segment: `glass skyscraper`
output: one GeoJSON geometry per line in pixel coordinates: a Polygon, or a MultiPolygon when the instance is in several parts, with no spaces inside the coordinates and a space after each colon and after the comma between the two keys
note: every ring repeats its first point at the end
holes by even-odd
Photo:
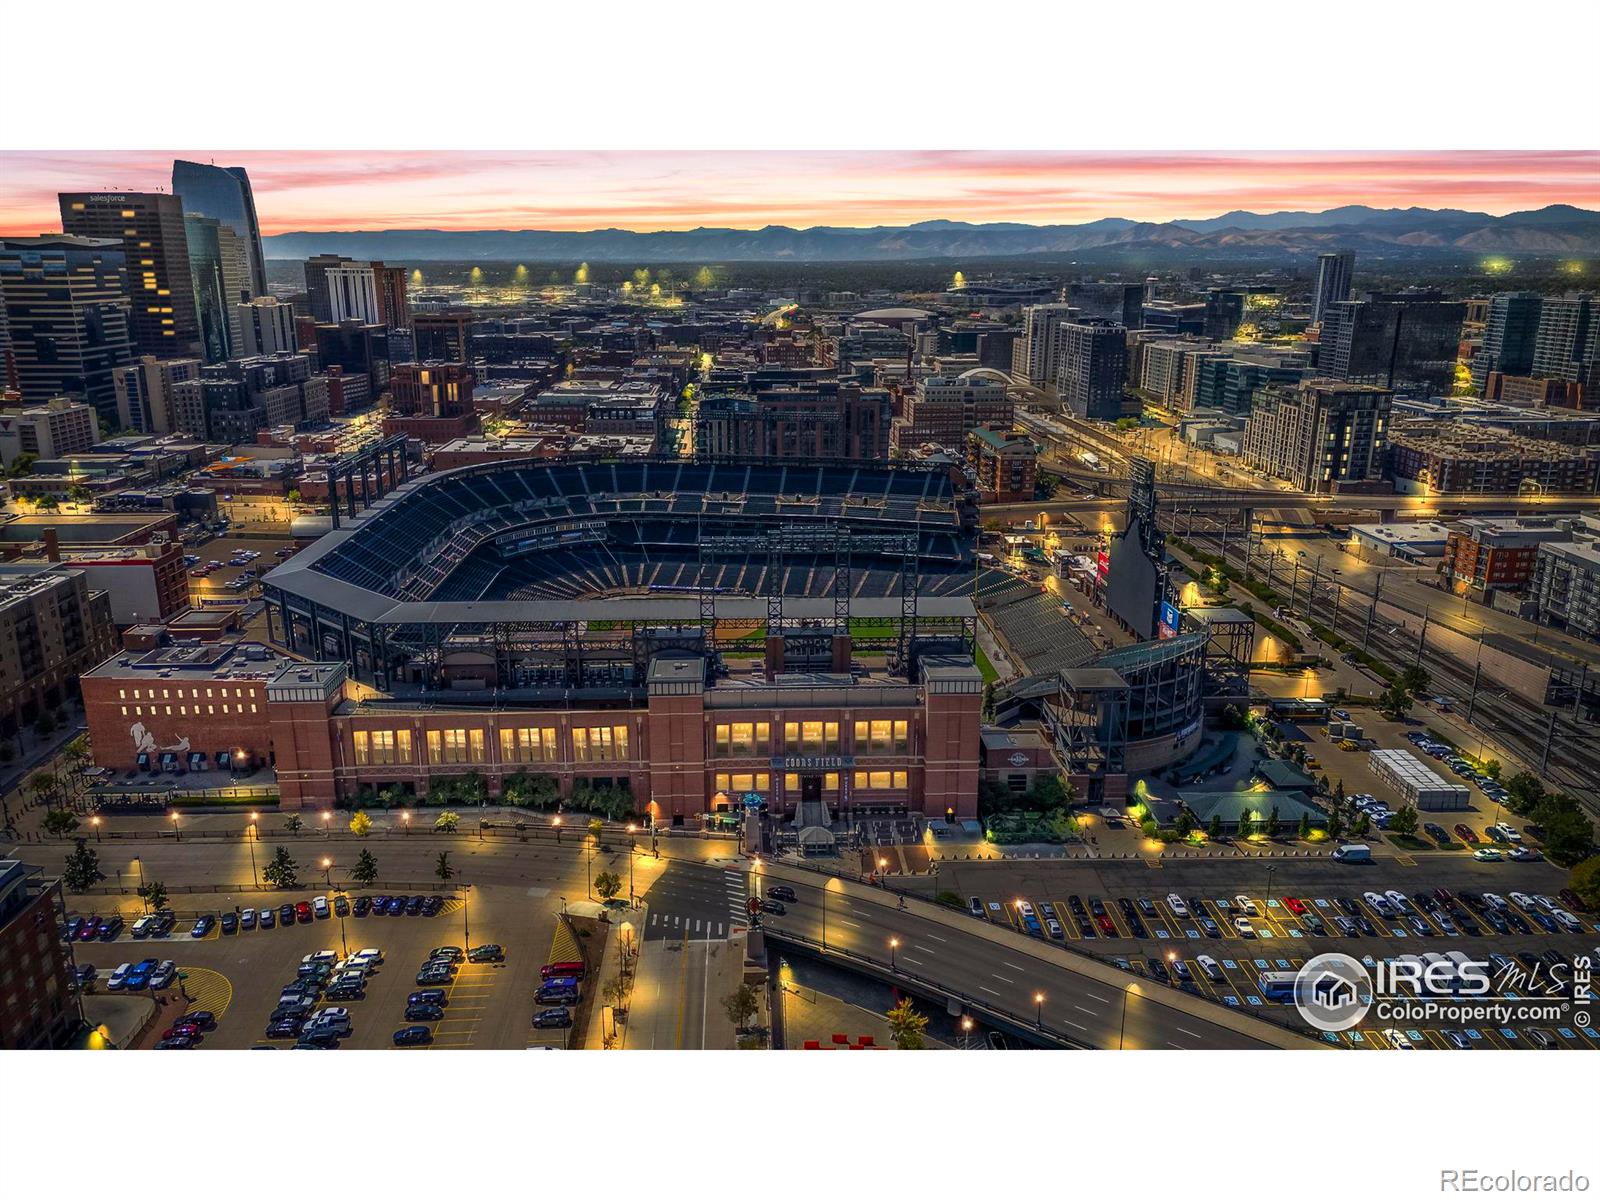
{"type": "Polygon", "coordinates": [[[184,212],[212,218],[228,226],[247,248],[251,295],[267,295],[267,287],[263,251],[251,185],[245,169],[241,167],[226,168],[176,159],[174,163],[172,181],[173,191],[181,198],[184,212]]]}

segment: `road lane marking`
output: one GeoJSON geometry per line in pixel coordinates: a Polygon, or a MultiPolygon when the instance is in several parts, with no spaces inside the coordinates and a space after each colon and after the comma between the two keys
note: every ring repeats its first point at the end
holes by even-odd
{"type": "Polygon", "coordinates": [[[1173,1026],[1178,1031],[1197,1040],[1203,1040],[1201,1035],[1194,1033],[1191,1031],[1179,1026],[1173,1026]]]}
{"type": "Polygon", "coordinates": [[[979,985],[980,989],[990,994],[999,997],[1000,993],[983,985],[979,985]]]}
{"type": "Polygon", "coordinates": [[[925,953],[932,954],[936,952],[920,944],[914,943],[914,948],[915,948],[925,953]]]}
{"type": "Polygon", "coordinates": [[[925,936],[928,936],[932,940],[936,940],[944,943],[948,940],[930,933],[925,936]]]}
{"type": "Polygon", "coordinates": [[[992,977],[1007,983],[1014,983],[1014,980],[997,974],[992,974],[992,977]]]}
{"type": "Polygon", "coordinates": [[[1080,1005],[1074,1005],[1073,1007],[1080,1011],[1087,1013],[1090,1015],[1097,1015],[1094,1011],[1086,1008],[1080,1005]]]}
{"type": "Polygon", "coordinates": [[[902,956],[903,961],[919,965],[926,965],[920,960],[918,960],[908,955],[902,956]]]}

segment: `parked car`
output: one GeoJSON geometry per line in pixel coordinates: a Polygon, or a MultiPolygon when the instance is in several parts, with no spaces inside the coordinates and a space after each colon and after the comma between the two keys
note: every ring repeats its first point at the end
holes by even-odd
{"type": "Polygon", "coordinates": [[[243,930],[250,930],[255,928],[257,923],[257,914],[255,908],[244,908],[239,915],[239,927],[243,930]]]}
{"type": "Polygon", "coordinates": [[[425,1045],[431,1043],[433,1039],[432,1031],[425,1025],[410,1025],[396,1031],[393,1036],[393,1045],[400,1046],[425,1045]]]}
{"type": "Polygon", "coordinates": [[[300,923],[309,923],[314,919],[311,904],[306,901],[301,901],[294,905],[293,913],[296,921],[300,923]]]}
{"type": "Polygon", "coordinates": [[[404,1015],[404,1019],[408,1021],[435,1021],[442,1020],[444,1016],[444,1010],[436,1004],[413,1004],[406,1007],[404,1015]]]}
{"type": "Polygon", "coordinates": [[[312,901],[313,914],[315,919],[328,919],[332,913],[326,896],[318,895],[312,901]]]}
{"type": "Polygon", "coordinates": [[[535,1012],[532,1019],[533,1028],[569,1028],[572,1024],[572,1015],[571,1010],[564,1006],[543,1009],[535,1012]]]}
{"type": "Polygon", "coordinates": [[[477,963],[500,963],[505,961],[504,948],[497,944],[485,944],[473,948],[468,952],[467,961],[477,963]]]}
{"type": "Polygon", "coordinates": [[[224,913],[221,917],[219,922],[221,933],[225,935],[231,935],[237,933],[239,926],[239,920],[236,914],[230,913],[224,913]]]}
{"type": "Polygon", "coordinates": [[[216,924],[216,918],[210,914],[202,914],[195,922],[190,932],[191,938],[204,938],[216,924]]]}
{"type": "Polygon", "coordinates": [[[373,903],[369,897],[364,895],[356,898],[352,906],[352,910],[353,916],[360,918],[366,917],[372,909],[373,903]]]}
{"type": "Polygon", "coordinates": [[[276,924],[276,914],[274,910],[270,908],[264,908],[260,910],[258,918],[258,924],[260,929],[268,929],[273,928],[276,924]]]}

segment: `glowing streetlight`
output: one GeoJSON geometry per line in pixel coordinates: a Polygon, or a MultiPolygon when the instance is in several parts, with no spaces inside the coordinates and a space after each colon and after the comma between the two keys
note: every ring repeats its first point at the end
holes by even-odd
{"type": "Polygon", "coordinates": [[[247,839],[247,845],[249,850],[252,866],[252,875],[254,886],[259,887],[260,883],[254,846],[259,837],[259,812],[251,811],[250,816],[250,824],[247,839]]]}
{"type": "Polygon", "coordinates": [[[402,822],[405,835],[409,836],[409,831],[411,819],[411,815],[408,810],[402,810],[401,815],[402,822]]]}
{"type": "Polygon", "coordinates": [[[1036,1005],[1036,1025],[1042,1030],[1042,1005],[1045,998],[1044,993],[1040,992],[1036,992],[1034,997],[1036,1005]]]}
{"type": "Polygon", "coordinates": [[[558,844],[561,842],[561,831],[562,817],[558,814],[551,817],[551,824],[555,831],[558,844]]]}
{"type": "Polygon", "coordinates": [[[101,841],[100,829],[101,819],[97,814],[90,817],[90,822],[94,830],[97,843],[101,841]]]}
{"type": "Polygon", "coordinates": [[[177,811],[173,811],[170,815],[170,819],[172,822],[176,840],[181,841],[180,815],[177,811]]]}
{"type": "Polygon", "coordinates": [[[322,857],[320,864],[325,873],[325,880],[331,891],[331,867],[333,864],[331,858],[327,857],[322,857]]]}
{"type": "Polygon", "coordinates": [[[891,972],[895,971],[895,953],[899,944],[898,936],[889,938],[889,945],[891,953],[891,972]]]}

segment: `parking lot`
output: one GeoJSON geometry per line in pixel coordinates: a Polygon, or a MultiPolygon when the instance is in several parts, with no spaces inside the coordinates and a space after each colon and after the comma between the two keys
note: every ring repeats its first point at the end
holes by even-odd
{"type": "Polygon", "coordinates": [[[196,602],[251,595],[256,580],[287,559],[294,549],[290,540],[224,534],[187,551],[186,569],[191,596],[196,602]]]}
{"type": "Polygon", "coordinates": [[[408,1025],[425,1024],[432,1040],[415,1048],[502,1049],[566,1043],[568,1031],[532,1029],[533,999],[551,945],[557,909],[546,897],[530,897],[526,888],[481,887],[446,901],[438,915],[346,916],[282,923],[224,934],[218,924],[198,938],[190,937],[192,922],[184,919],[167,937],[135,939],[127,927],[112,941],[74,942],[76,961],[98,968],[97,990],[105,991],[106,979],[119,964],[147,958],[175,960],[181,976],[166,993],[172,1013],[205,1009],[217,1015],[217,1025],[198,1042],[201,1049],[287,1048],[295,1038],[269,1039],[265,1030],[283,989],[296,980],[305,956],[328,951],[340,959],[369,948],[381,951],[382,960],[369,970],[360,998],[318,1000],[317,1007],[347,1007],[351,1029],[339,1045],[359,1049],[393,1048],[394,1032],[408,1025]],[[461,962],[447,981],[434,985],[444,993],[439,1020],[406,1020],[407,998],[424,987],[416,982],[418,970],[436,948],[453,946],[464,950],[492,943],[504,947],[504,962],[461,962]],[[192,998],[185,1006],[179,988],[192,998]]]}
{"type": "MultiPolygon", "coordinates": [[[[1240,894],[1188,886],[1179,891],[1071,892],[1062,887],[1029,887],[1017,896],[962,895],[982,909],[984,919],[1100,957],[1163,986],[1181,986],[1226,1006],[1293,1020],[1282,999],[1269,996],[1261,983],[1265,973],[1297,971],[1310,957],[1337,949],[1370,965],[1382,958],[1456,950],[1478,957],[1505,955],[1513,972],[1496,994],[1538,996],[1553,982],[1569,979],[1571,959],[1581,953],[1600,958],[1600,925],[1593,914],[1576,914],[1581,930],[1570,933],[1555,923],[1542,905],[1498,892],[1504,907],[1480,900],[1477,891],[1442,899],[1430,890],[1402,893],[1403,910],[1366,876],[1351,876],[1349,885],[1319,887],[1316,891],[1267,895],[1258,888],[1240,894]],[[1504,936],[1489,925],[1484,913],[1492,908],[1509,927],[1504,936]],[[1557,961],[1567,964],[1564,972],[1550,975],[1557,961]]],[[[1401,1029],[1406,1039],[1419,1048],[1454,1048],[1453,1033],[1469,1048],[1525,1048],[1540,1036],[1529,1029],[1481,1027],[1457,1029],[1401,1029]]],[[[1600,1033],[1576,1019],[1542,1028],[1553,1047],[1600,1049],[1600,1033]]],[[[1387,1048],[1380,1021],[1326,1039],[1364,1048],[1387,1048]]]]}

